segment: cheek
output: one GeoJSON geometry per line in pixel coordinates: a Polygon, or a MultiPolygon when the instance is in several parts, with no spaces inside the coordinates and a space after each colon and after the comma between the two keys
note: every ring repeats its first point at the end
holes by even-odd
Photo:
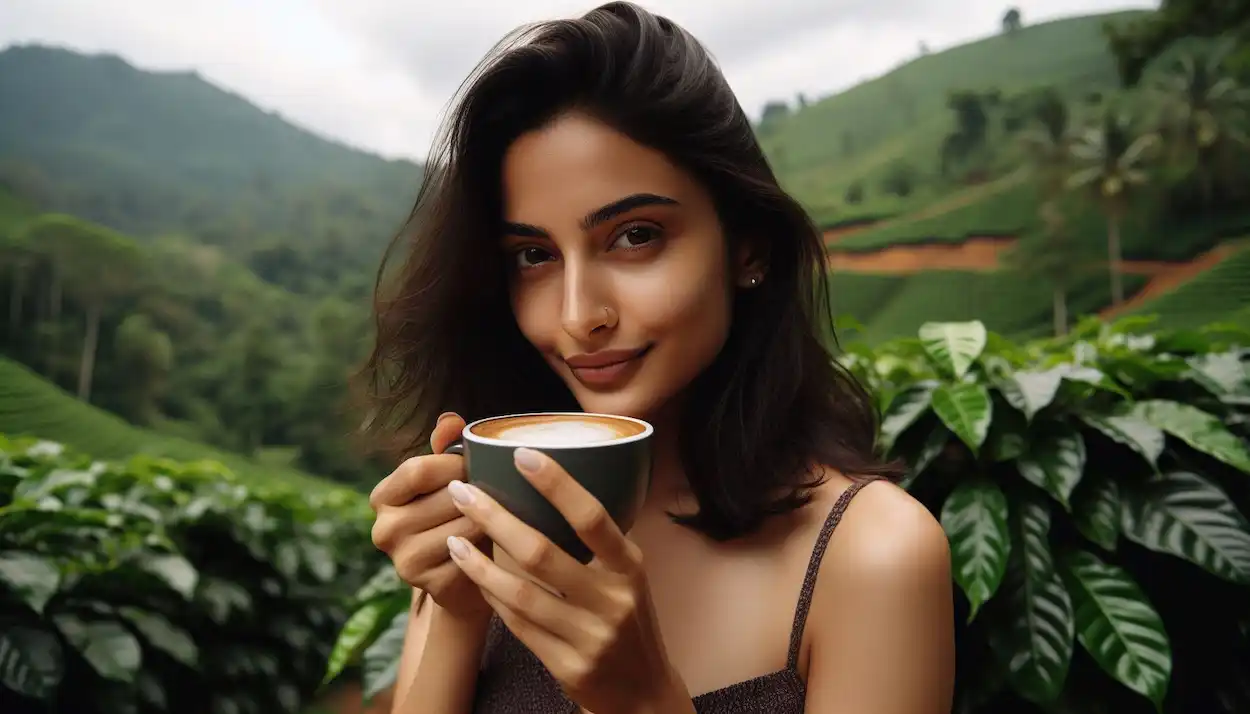
{"type": "Polygon", "coordinates": [[[705,249],[686,253],[675,251],[664,259],[661,268],[638,276],[637,282],[621,300],[627,306],[635,323],[646,333],[681,347],[690,359],[709,359],[719,349],[727,334],[730,315],[730,302],[723,256],[717,251],[705,249]]]}
{"type": "Polygon", "coordinates": [[[511,296],[512,308],[518,327],[527,340],[542,352],[552,351],[559,339],[558,334],[562,329],[560,321],[561,309],[561,295],[559,289],[549,287],[554,281],[543,281],[537,284],[519,284],[512,289],[511,296]]]}

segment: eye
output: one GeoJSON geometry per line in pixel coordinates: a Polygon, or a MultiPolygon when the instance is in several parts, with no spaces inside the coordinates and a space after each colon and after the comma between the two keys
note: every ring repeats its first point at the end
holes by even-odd
{"type": "Polygon", "coordinates": [[[514,255],[516,261],[517,267],[524,269],[537,267],[543,263],[553,259],[554,257],[550,252],[540,247],[530,246],[517,251],[514,255]]]}
{"type": "Polygon", "coordinates": [[[623,230],[612,244],[612,249],[623,249],[627,250],[641,248],[660,238],[660,231],[656,226],[642,225],[632,225],[623,230]]]}

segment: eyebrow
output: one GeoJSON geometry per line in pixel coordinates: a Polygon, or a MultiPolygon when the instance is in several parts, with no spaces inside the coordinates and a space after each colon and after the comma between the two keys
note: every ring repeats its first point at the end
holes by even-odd
{"type": "MultiPolygon", "coordinates": [[[[583,230],[589,230],[615,217],[644,206],[661,205],[681,205],[676,200],[665,196],[649,193],[637,193],[622,198],[596,209],[585,216],[580,223],[583,230]]],[[[504,234],[522,237],[549,238],[547,231],[529,224],[510,222],[503,222],[504,234]]]]}

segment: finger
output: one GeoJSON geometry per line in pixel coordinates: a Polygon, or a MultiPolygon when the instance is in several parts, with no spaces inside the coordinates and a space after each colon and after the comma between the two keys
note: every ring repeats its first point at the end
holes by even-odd
{"type": "Polygon", "coordinates": [[[470,543],[462,539],[451,538],[446,541],[448,552],[452,560],[481,590],[484,595],[498,602],[514,615],[526,621],[530,626],[549,633],[568,643],[576,643],[589,624],[586,613],[527,579],[506,571],[488,558],[470,543]]]}
{"type": "Polygon", "coordinates": [[[398,468],[379,483],[370,494],[370,504],[376,512],[382,505],[402,506],[418,498],[435,492],[443,488],[451,481],[464,478],[464,459],[457,455],[439,454],[414,457],[406,460],[398,468]]]}
{"type": "Polygon", "coordinates": [[[428,531],[417,534],[401,543],[391,555],[391,559],[398,571],[408,579],[425,578],[431,569],[448,562],[447,538],[458,537],[476,541],[482,537],[481,528],[467,518],[459,517],[428,531]]]}
{"type": "Polygon", "coordinates": [[[453,412],[448,412],[439,416],[431,435],[431,447],[434,454],[441,454],[458,439],[460,439],[466,424],[463,418],[453,412]]]}
{"type": "Polygon", "coordinates": [[[515,464],[526,480],[550,502],[572,527],[580,539],[607,569],[621,573],[632,572],[639,565],[635,550],[600,502],[551,458],[534,449],[520,448],[515,451],[515,464]]]}
{"type": "Polygon", "coordinates": [[[395,537],[402,537],[424,532],[448,522],[463,517],[452,501],[450,494],[445,487],[428,495],[416,502],[398,506],[383,505],[379,507],[375,527],[381,529],[384,523],[388,531],[393,531],[395,537]]]}
{"type": "Polygon", "coordinates": [[[471,484],[452,482],[447,489],[460,512],[480,526],[487,537],[522,569],[564,593],[589,591],[586,582],[587,568],[553,543],[547,537],[519,519],[482,490],[471,484]]]}
{"type": "Polygon", "coordinates": [[[570,674],[579,671],[578,663],[584,661],[574,645],[558,637],[553,633],[530,621],[483,590],[482,597],[513,635],[527,647],[557,679],[566,677],[570,674]]]}

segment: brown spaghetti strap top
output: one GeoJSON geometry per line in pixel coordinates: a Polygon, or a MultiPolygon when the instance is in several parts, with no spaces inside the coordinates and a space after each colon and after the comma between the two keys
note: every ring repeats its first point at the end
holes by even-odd
{"type": "MultiPolygon", "coordinates": [[[[774,714],[803,714],[805,707],[806,687],[797,669],[803,635],[820,565],[832,534],[854,495],[874,478],[855,482],[840,495],[826,519],[816,541],[803,582],[796,608],[785,668],[697,696],[693,701],[698,714],[753,714],[759,712],[774,714]]],[[[537,658],[495,617],[491,622],[475,696],[473,714],[576,714],[579,708],[565,696],[556,681],[537,658]]]]}

